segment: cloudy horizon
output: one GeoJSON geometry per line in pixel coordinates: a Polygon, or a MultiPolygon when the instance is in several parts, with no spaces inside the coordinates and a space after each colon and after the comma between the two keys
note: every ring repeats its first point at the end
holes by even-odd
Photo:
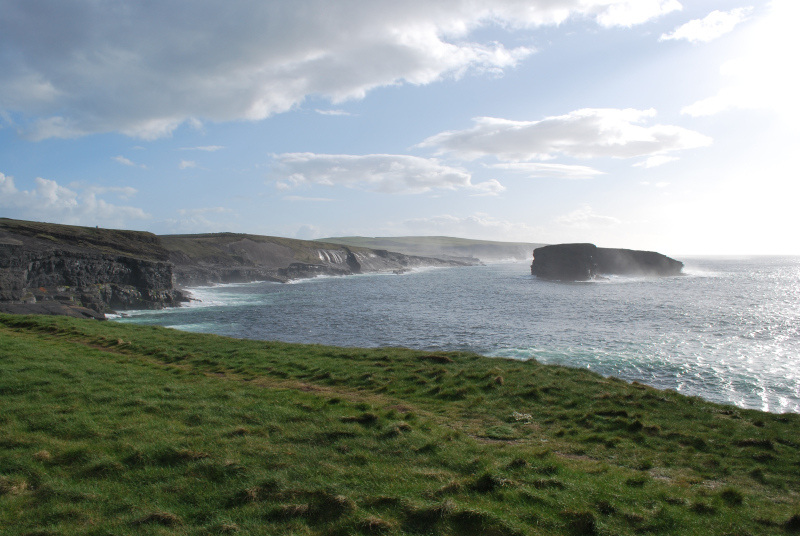
{"type": "Polygon", "coordinates": [[[794,204],[799,192],[792,152],[800,138],[793,24],[800,7],[789,0],[727,2],[660,0],[459,0],[391,2],[379,0],[333,3],[320,0],[213,2],[162,1],[158,3],[0,0],[0,216],[72,224],[146,230],[160,234],[228,231],[291,237],[441,235],[490,240],[550,243],[577,241],[679,254],[800,254],[794,204]]]}

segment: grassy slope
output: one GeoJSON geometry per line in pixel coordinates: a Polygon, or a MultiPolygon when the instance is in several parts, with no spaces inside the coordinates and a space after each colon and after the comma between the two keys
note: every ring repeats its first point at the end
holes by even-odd
{"type": "Polygon", "coordinates": [[[347,349],[240,340],[154,328],[60,318],[0,316],[0,525],[7,534],[536,534],[779,534],[800,530],[800,416],[767,414],[724,406],[566,368],[492,359],[462,353],[434,354],[398,349],[347,349]]]}

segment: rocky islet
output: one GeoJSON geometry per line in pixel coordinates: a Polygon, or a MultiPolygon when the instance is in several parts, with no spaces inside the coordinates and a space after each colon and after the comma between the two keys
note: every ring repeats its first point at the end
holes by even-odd
{"type": "Polygon", "coordinates": [[[589,243],[573,243],[552,245],[536,248],[533,252],[533,261],[531,265],[531,273],[541,279],[561,281],[586,281],[607,275],[642,276],[672,276],[680,274],[684,266],[681,262],[656,252],[613,248],[601,248],[589,243]]]}

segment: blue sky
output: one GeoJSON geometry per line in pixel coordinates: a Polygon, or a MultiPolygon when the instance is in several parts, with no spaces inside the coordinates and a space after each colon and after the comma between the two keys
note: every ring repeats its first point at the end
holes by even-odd
{"type": "Polygon", "coordinates": [[[15,218],[153,231],[160,234],[230,231],[304,238],[347,235],[445,235],[494,240],[545,242],[589,241],[603,246],[651,249],[673,254],[800,254],[796,204],[800,193],[795,152],[800,142],[796,21],[800,10],[797,1],[553,0],[322,1],[318,0],[159,1],[0,0],[0,215],[15,218]]]}

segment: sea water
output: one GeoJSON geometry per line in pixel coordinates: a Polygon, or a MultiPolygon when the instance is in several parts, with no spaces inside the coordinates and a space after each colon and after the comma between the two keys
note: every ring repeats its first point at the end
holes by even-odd
{"type": "Polygon", "coordinates": [[[430,350],[465,350],[491,356],[586,368],[599,373],[728,404],[774,412],[800,412],[800,257],[757,257],[733,259],[686,259],[685,275],[662,278],[612,277],[606,280],[577,283],[547,282],[531,276],[528,263],[509,263],[480,266],[421,270],[400,274],[376,274],[308,279],[286,284],[262,282],[191,289],[195,300],[189,306],[158,311],[136,311],[116,320],[123,322],[164,325],[177,329],[255,339],[361,347],[398,346],[430,350]]]}

